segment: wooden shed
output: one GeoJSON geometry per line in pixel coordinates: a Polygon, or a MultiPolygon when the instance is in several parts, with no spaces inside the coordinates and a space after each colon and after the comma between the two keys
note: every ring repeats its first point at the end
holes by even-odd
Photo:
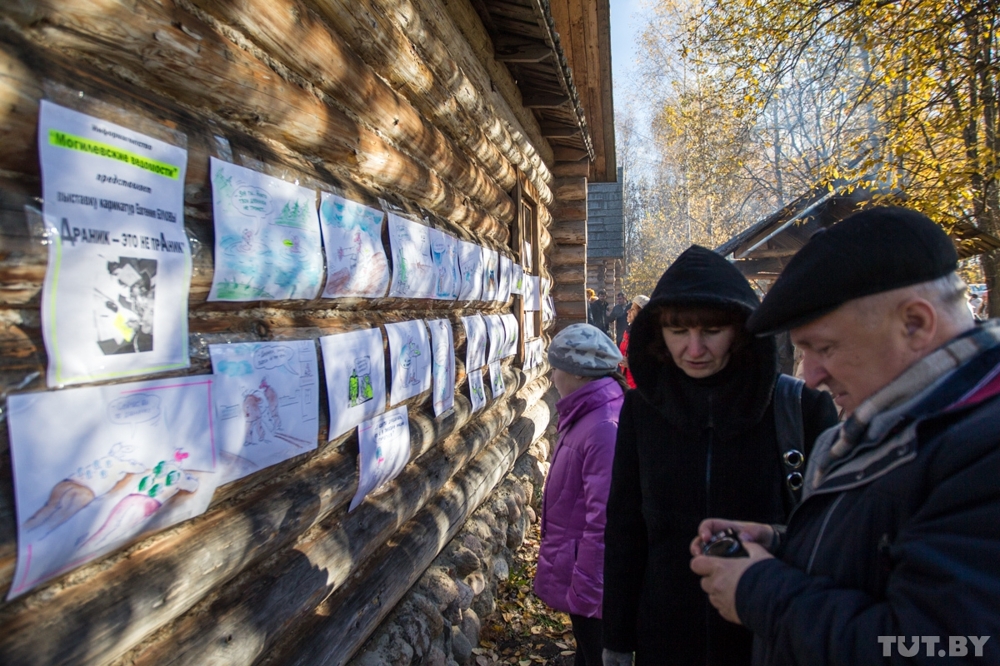
{"type": "MultiPolygon", "coordinates": [[[[0,7],[0,367],[6,424],[0,439],[0,651],[2,664],[341,664],[466,662],[510,552],[518,546],[538,500],[556,412],[543,349],[557,328],[585,319],[587,181],[615,181],[608,0],[23,0],[0,7]],[[17,578],[25,568],[24,534],[43,511],[17,502],[33,477],[13,439],[31,433],[46,473],[69,484],[85,470],[63,469],[89,442],[56,436],[97,415],[136,431],[137,405],[106,405],[99,388],[129,394],[136,382],[193,385],[217,377],[219,346],[267,342],[304,344],[318,361],[316,390],[297,393],[297,404],[318,404],[317,441],[296,443],[302,452],[215,486],[192,516],[136,530],[135,537],[65,564],[29,584],[17,578]],[[315,219],[330,194],[384,216],[377,233],[395,285],[405,270],[389,225],[393,219],[520,268],[537,293],[425,296],[386,287],[373,296],[331,296],[332,270],[317,290],[220,298],[220,195],[222,166],[310,192],[314,208],[291,213],[315,219]],[[383,346],[385,385],[392,385],[394,325],[444,320],[452,335],[454,407],[440,411],[430,389],[379,408],[405,408],[410,445],[401,472],[349,512],[366,446],[355,427],[337,435],[328,415],[330,365],[342,350],[331,336],[373,330],[383,346]],[[144,323],[122,322],[140,299],[167,298],[165,273],[117,252],[118,244],[182,254],[187,262],[182,296],[155,307],[183,313],[182,362],[146,365],[145,372],[86,374],[62,382],[49,328],[58,316],[52,257],[79,241],[116,247],[105,270],[124,291],[110,296],[93,289],[103,315],[127,342],[102,346],[104,355],[152,353],[155,344],[144,323]],[[141,204],[148,187],[108,168],[96,181],[125,193],[115,202],[61,189],[58,201],[114,217],[184,223],[176,238],[111,234],[56,218],[54,176],[63,165],[50,146],[180,179],[176,214],[141,204]],[[503,315],[517,324],[513,354],[468,368],[471,350],[464,317],[503,315]],[[40,119],[54,109],[88,120],[101,141],[52,129],[40,119]],[[76,396],[75,411],[48,411],[32,425],[22,415],[57,394],[76,396]],[[185,152],[181,166],[136,157],[136,151],[151,144],[185,152]]],[[[290,235],[279,248],[248,233],[233,252],[299,253],[302,236],[290,235]]],[[[70,495],[54,489],[44,509],[64,520],[100,503],[100,492],[67,510],[70,495]]],[[[280,413],[263,386],[243,401],[247,443],[254,444],[251,411],[280,413]]],[[[149,483],[184,473],[185,437],[173,434],[176,461],[148,472],[149,483]]],[[[163,505],[146,500],[139,514],[111,514],[105,522],[146,519],[163,505]]],[[[105,492],[123,494],[142,474],[123,471],[105,492]]],[[[59,330],[66,345],[84,345],[88,325],[59,330]]],[[[65,546],[73,553],[103,536],[104,527],[65,546]]],[[[33,543],[59,542],[59,520],[47,518],[49,531],[33,543]]],[[[214,403],[207,411],[215,464],[215,421],[223,412],[214,403]]],[[[239,183],[252,207],[256,185],[239,183]]],[[[195,473],[204,486],[213,470],[195,473]]],[[[66,293],[79,285],[63,275],[66,293]]]]}

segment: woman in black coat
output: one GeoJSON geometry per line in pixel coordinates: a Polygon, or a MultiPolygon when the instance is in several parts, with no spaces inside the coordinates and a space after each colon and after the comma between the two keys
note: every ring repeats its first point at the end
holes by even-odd
{"type": "MultiPolygon", "coordinates": [[[[689,546],[701,520],[718,514],[761,523],[784,523],[792,507],[784,482],[789,470],[782,460],[774,414],[774,394],[778,373],[774,338],[754,338],[745,333],[745,321],[760,300],[737,268],[710,250],[692,245],[664,272],[649,302],[632,324],[628,361],[638,388],[627,393],[621,414],[607,512],[603,613],[605,664],[625,663],[635,651],[635,664],[732,666],[751,663],[752,633],[722,619],[710,606],[689,566],[689,546]]],[[[821,431],[837,423],[836,411],[828,394],[804,388],[801,400],[805,454],[821,431]]]]}

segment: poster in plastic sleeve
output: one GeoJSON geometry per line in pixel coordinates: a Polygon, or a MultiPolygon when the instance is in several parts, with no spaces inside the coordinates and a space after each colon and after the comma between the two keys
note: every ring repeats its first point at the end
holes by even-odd
{"type": "Polygon", "coordinates": [[[484,272],[483,263],[483,247],[470,242],[458,240],[459,261],[462,283],[458,300],[467,301],[481,300],[483,289],[483,278],[484,272]]]}
{"type": "Polygon", "coordinates": [[[486,362],[487,327],[483,317],[477,314],[461,318],[466,335],[466,372],[470,372],[472,369],[481,368],[486,362]]]}
{"type": "Polygon", "coordinates": [[[454,407],[455,376],[455,358],[452,324],[448,319],[428,320],[427,325],[430,331],[433,362],[432,373],[432,385],[433,407],[435,416],[439,416],[454,407]]]}
{"type": "Polygon", "coordinates": [[[388,216],[389,233],[393,262],[393,269],[389,297],[421,299],[435,299],[437,279],[435,268],[431,255],[431,229],[424,225],[402,217],[390,212],[388,216]]]}
{"type": "Polygon", "coordinates": [[[187,150],[129,129],[43,100],[40,104],[38,142],[41,167],[44,220],[49,235],[47,268],[42,291],[41,314],[42,332],[48,356],[47,382],[52,387],[174,370],[189,367],[187,306],[191,274],[191,253],[183,218],[187,150]]]}
{"type": "Polygon", "coordinates": [[[519,330],[517,318],[514,314],[507,313],[501,316],[505,334],[505,341],[503,349],[502,358],[510,357],[516,355],[519,336],[519,330]]]}
{"type": "Polygon", "coordinates": [[[324,191],[321,196],[320,219],[327,264],[327,280],[322,296],[326,298],[350,297],[373,298],[384,296],[389,283],[390,276],[387,257],[382,242],[382,228],[385,214],[381,211],[324,191]]]}
{"type": "Polygon", "coordinates": [[[555,319],[555,310],[554,301],[550,289],[550,280],[546,278],[540,278],[540,292],[541,308],[543,321],[549,321],[555,319]]]}
{"type": "Polygon", "coordinates": [[[393,479],[402,471],[408,461],[410,453],[410,438],[407,406],[401,406],[364,422],[358,426],[359,449],[359,480],[358,487],[349,507],[349,511],[353,511],[364,499],[367,495],[376,491],[393,479]]]}
{"type": "Polygon", "coordinates": [[[435,274],[435,298],[439,300],[454,300],[458,298],[461,286],[461,275],[459,270],[458,251],[458,239],[438,229],[430,229],[430,245],[435,274]]]}
{"type": "Polygon", "coordinates": [[[486,403],[485,393],[483,379],[483,370],[480,368],[468,372],[467,374],[472,412],[478,411],[484,407],[486,403]]]}
{"type": "Polygon", "coordinates": [[[268,175],[211,157],[210,162],[215,230],[215,262],[212,287],[207,300],[240,302],[266,300],[311,299],[319,294],[323,278],[322,234],[317,213],[315,191],[268,175]]]}
{"type": "Polygon", "coordinates": [[[14,395],[7,398],[18,530],[17,566],[7,599],[14,598],[45,581],[128,544],[141,535],[159,530],[205,512],[218,484],[217,455],[212,426],[212,376],[206,375],[14,395]]]}
{"type": "Polygon", "coordinates": [[[329,428],[328,439],[333,439],[347,432],[365,420],[384,411],[386,406],[385,365],[382,333],[379,329],[375,328],[321,337],[320,342],[325,373],[329,413],[329,428]]]}
{"type": "Polygon", "coordinates": [[[391,374],[390,407],[431,388],[432,366],[431,350],[426,327],[421,319],[385,325],[389,344],[390,364],[391,374]]]}
{"type": "Polygon", "coordinates": [[[499,254],[499,279],[497,300],[501,303],[506,303],[511,299],[512,276],[512,261],[505,255],[499,254]]]}
{"type": "Polygon", "coordinates": [[[491,314],[484,317],[485,321],[489,343],[489,348],[486,362],[491,363],[502,358],[503,349],[506,336],[502,320],[499,314],[491,314]]]}
{"type": "Polygon", "coordinates": [[[520,265],[514,264],[512,268],[511,293],[515,295],[522,295],[522,288],[524,277],[524,270],[520,265]]]}
{"type": "Polygon", "coordinates": [[[505,392],[505,386],[502,373],[502,366],[500,362],[496,361],[488,365],[491,383],[491,390],[494,400],[505,392]]]}
{"type": "Polygon", "coordinates": [[[299,341],[262,342],[213,345],[209,346],[214,376],[214,419],[220,464],[220,483],[227,483],[316,448],[318,432],[319,386],[317,355],[314,340],[299,341]]]}
{"type": "Polygon", "coordinates": [[[498,251],[487,248],[483,248],[483,289],[482,300],[487,301],[497,301],[499,290],[499,255],[498,251]]]}
{"type": "Polygon", "coordinates": [[[525,275],[524,290],[523,296],[524,300],[524,307],[525,311],[534,312],[540,310],[540,278],[536,276],[525,275]]]}

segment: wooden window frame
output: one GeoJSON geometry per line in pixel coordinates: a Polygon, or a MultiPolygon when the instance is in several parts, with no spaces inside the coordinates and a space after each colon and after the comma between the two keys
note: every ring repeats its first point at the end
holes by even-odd
{"type": "MultiPolygon", "coordinates": [[[[532,194],[532,189],[523,174],[518,173],[515,191],[515,200],[518,214],[511,233],[514,256],[523,269],[530,264],[530,270],[524,270],[524,275],[539,277],[542,257],[540,242],[541,238],[537,199],[532,194]],[[525,240],[530,241],[530,256],[526,253],[525,240]]],[[[542,309],[532,312],[525,311],[525,299],[523,293],[515,298],[513,309],[517,319],[520,333],[516,355],[516,362],[523,367],[525,359],[525,345],[528,339],[524,332],[526,318],[531,318],[535,335],[531,339],[539,338],[542,334],[542,309]]]]}

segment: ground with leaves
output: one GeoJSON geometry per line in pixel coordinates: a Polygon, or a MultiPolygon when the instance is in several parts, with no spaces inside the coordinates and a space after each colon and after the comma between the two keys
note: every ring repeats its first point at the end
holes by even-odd
{"type": "Polygon", "coordinates": [[[479,647],[474,649],[474,662],[479,666],[506,665],[529,666],[536,664],[547,664],[555,666],[572,666],[575,658],[575,645],[569,617],[566,613],[555,612],[534,595],[532,586],[538,557],[539,530],[536,522],[526,534],[523,545],[515,554],[515,559],[508,580],[500,582],[496,600],[497,610],[484,620],[479,647]]]}

